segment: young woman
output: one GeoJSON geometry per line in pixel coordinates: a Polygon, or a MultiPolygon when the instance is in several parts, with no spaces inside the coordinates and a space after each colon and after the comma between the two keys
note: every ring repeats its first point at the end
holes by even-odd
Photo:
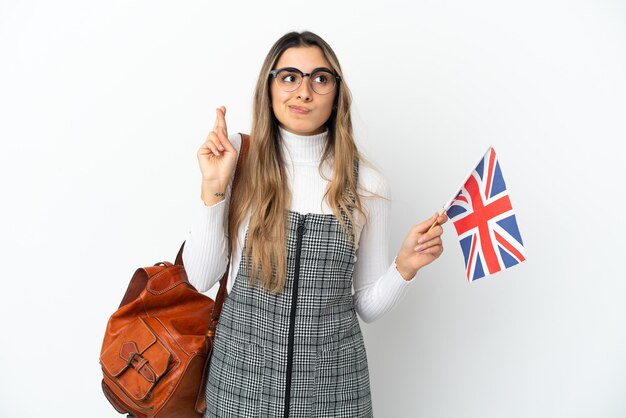
{"type": "Polygon", "coordinates": [[[335,53],[325,41],[311,32],[291,33],[282,36],[272,47],[262,66],[255,92],[250,146],[237,188],[231,196],[232,177],[241,143],[239,135],[228,136],[224,107],[218,108],[215,127],[197,153],[202,176],[202,208],[185,244],[183,258],[190,281],[199,291],[206,291],[220,279],[230,262],[229,281],[233,287],[225,302],[216,334],[207,387],[207,417],[372,417],[372,409],[366,354],[357,315],[369,323],[391,309],[403,296],[418,270],[439,257],[443,250],[440,236],[447,217],[436,215],[411,228],[392,263],[387,258],[390,225],[389,189],[385,180],[376,170],[360,162],[354,140],[350,115],[351,97],[335,53]],[[428,231],[433,222],[440,224],[428,231]]]}

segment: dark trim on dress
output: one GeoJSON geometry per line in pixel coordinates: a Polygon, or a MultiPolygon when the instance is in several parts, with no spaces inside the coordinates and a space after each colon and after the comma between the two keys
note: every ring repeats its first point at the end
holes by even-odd
{"type": "Polygon", "coordinates": [[[292,299],[290,311],[290,318],[288,338],[288,352],[287,361],[286,380],[285,395],[284,418],[288,418],[289,414],[291,391],[291,386],[293,362],[294,341],[295,333],[295,325],[297,305],[298,291],[300,268],[300,261],[303,235],[306,233],[305,221],[305,217],[303,217],[298,220],[294,276],[292,299]]]}

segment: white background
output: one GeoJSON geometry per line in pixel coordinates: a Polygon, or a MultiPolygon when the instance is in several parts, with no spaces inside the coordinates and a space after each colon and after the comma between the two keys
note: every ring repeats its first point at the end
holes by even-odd
{"type": "Polygon", "coordinates": [[[375,412],[377,417],[480,418],[521,417],[625,417],[626,411],[626,282],[623,271],[625,222],[623,184],[626,159],[621,149],[626,133],[626,4],[622,1],[477,1],[295,2],[29,1],[1,0],[0,5],[0,236],[3,283],[0,306],[0,417],[116,417],[100,390],[99,351],[108,316],[116,309],[135,268],[173,258],[188,229],[199,198],[200,177],[195,153],[213,124],[215,107],[226,104],[230,132],[249,131],[253,88],[263,58],[275,40],[289,30],[312,30],[326,39],[338,54],[355,100],[353,112],[360,149],[387,175],[394,195],[391,257],[411,224],[430,216],[449,198],[490,143],[497,149],[527,250],[528,262],[470,285],[465,278],[462,254],[451,224],[444,235],[446,250],[437,262],[423,270],[399,307],[365,329],[375,412]]]}

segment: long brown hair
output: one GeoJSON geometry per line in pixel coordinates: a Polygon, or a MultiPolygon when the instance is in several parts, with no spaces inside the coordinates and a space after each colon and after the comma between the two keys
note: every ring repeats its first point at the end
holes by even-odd
{"type": "Polygon", "coordinates": [[[347,233],[355,240],[354,235],[343,220],[342,213],[346,215],[350,223],[354,224],[353,209],[364,215],[356,184],[355,166],[358,162],[358,151],[354,142],[351,118],[351,94],[343,79],[343,74],[337,58],[330,46],[319,35],[306,31],[286,33],[272,46],[263,63],[256,86],[254,97],[250,150],[240,174],[240,181],[231,198],[229,214],[229,235],[230,249],[234,250],[239,228],[250,211],[250,217],[243,268],[250,268],[251,284],[259,280],[264,289],[277,293],[283,289],[286,275],[286,234],[287,210],[290,206],[291,196],[284,166],[285,161],[280,142],[279,123],[272,110],[269,74],[286,49],[296,47],[318,47],[341,80],[338,84],[333,110],[326,124],[328,137],[320,164],[320,171],[325,161],[333,160],[333,176],[326,191],[325,199],[347,233]]]}

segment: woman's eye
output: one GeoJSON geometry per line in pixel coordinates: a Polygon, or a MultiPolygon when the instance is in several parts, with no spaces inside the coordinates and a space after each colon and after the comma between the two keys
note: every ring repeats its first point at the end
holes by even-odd
{"type": "Polygon", "coordinates": [[[319,74],[314,74],[312,78],[313,82],[319,84],[325,84],[329,82],[329,76],[326,74],[321,74],[317,73],[319,74]]]}
{"type": "Polygon", "coordinates": [[[291,73],[290,74],[286,74],[282,76],[282,82],[287,83],[294,83],[297,81],[297,77],[295,74],[291,73]]]}

